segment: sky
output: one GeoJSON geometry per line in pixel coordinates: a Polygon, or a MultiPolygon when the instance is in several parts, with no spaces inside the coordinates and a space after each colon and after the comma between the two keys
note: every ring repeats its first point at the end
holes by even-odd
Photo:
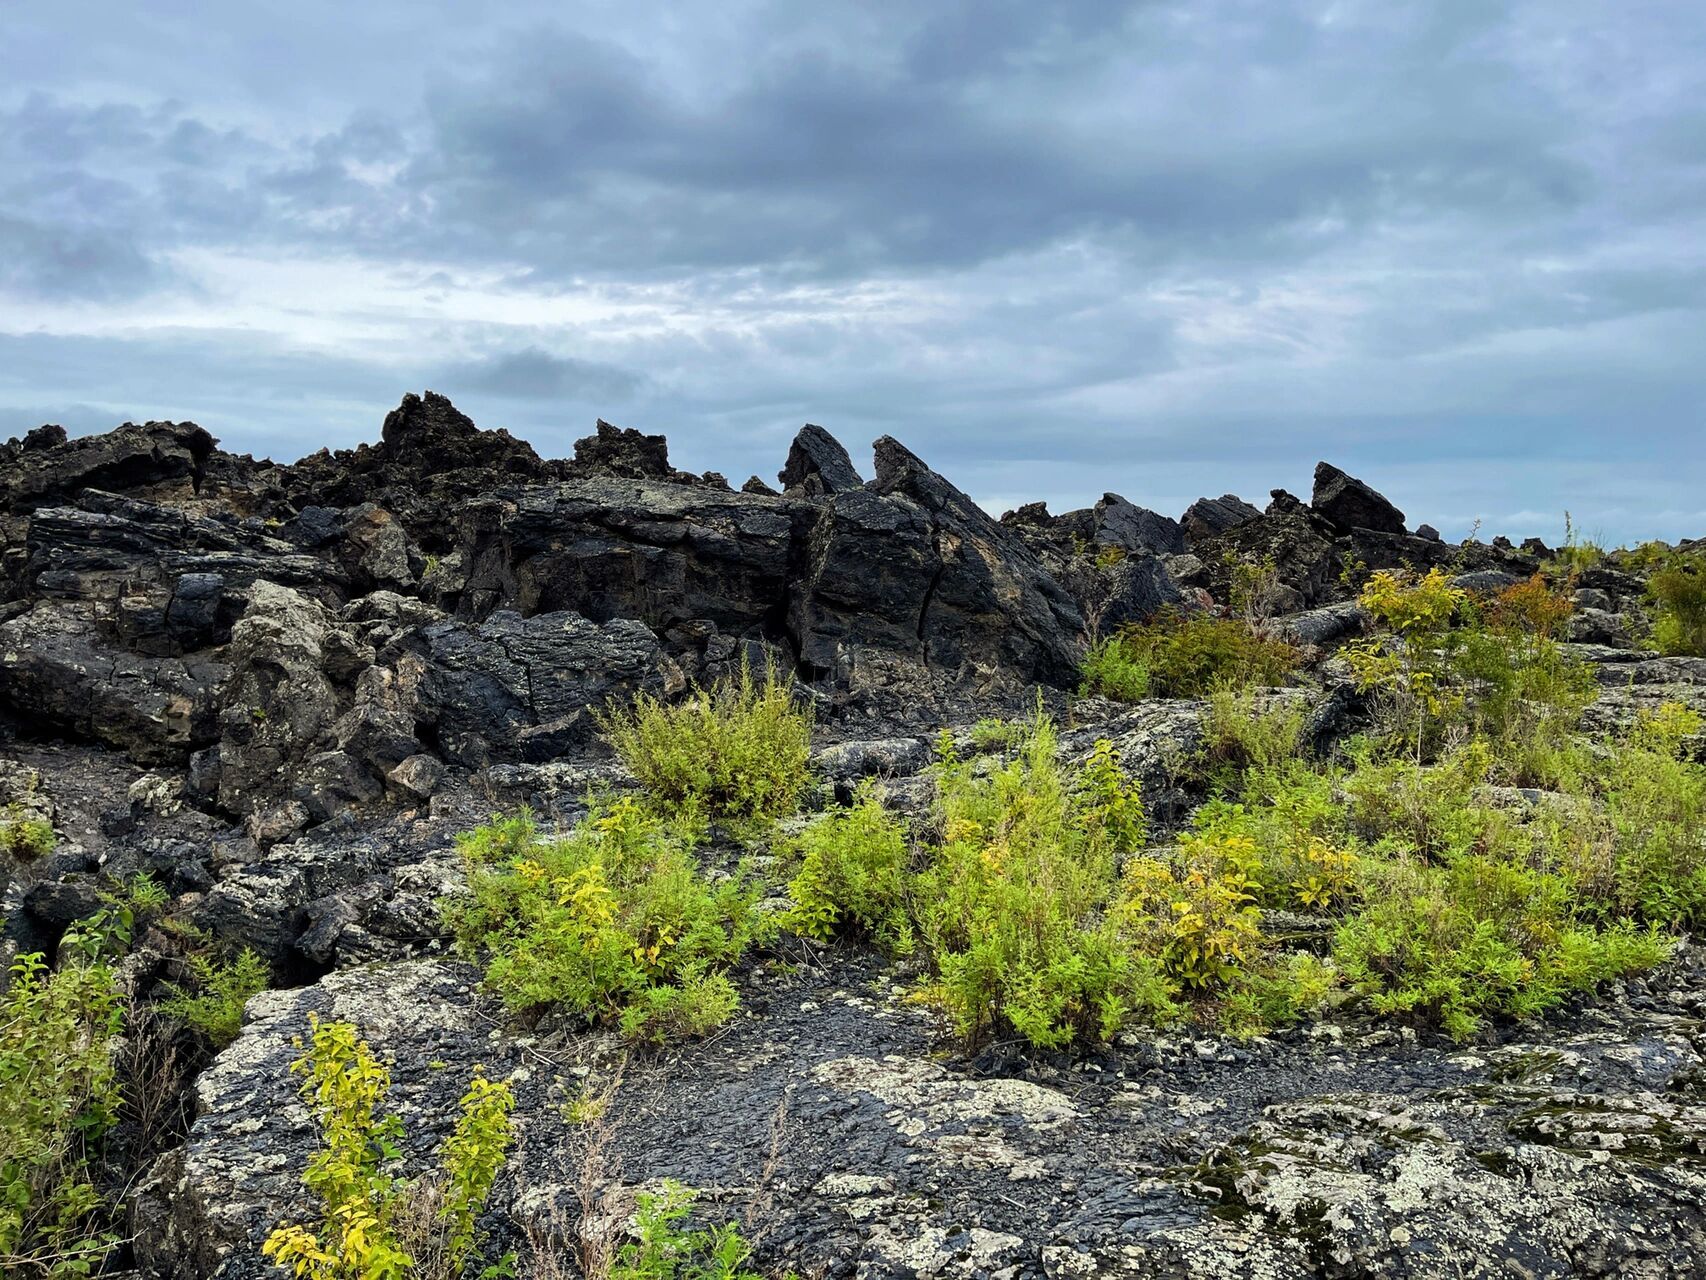
{"type": "Polygon", "coordinates": [[[0,439],[52,421],[77,434],[147,419],[197,420],[232,450],[283,459],[376,439],[384,414],[408,390],[444,392],[483,427],[507,427],[549,456],[567,456],[597,418],[668,435],[676,466],[772,478],[802,422],[827,426],[868,476],[871,440],[892,433],[994,512],[1034,499],[1064,511],[1111,492],[1174,515],[1200,494],[1308,492],[1314,461],[1329,458],[1447,534],[1561,537],[1564,517],[1605,543],[1706,534],[1706,14],[1700,0],[1155,0],[917,0],[531,3],[0,0],[0,439]]]}

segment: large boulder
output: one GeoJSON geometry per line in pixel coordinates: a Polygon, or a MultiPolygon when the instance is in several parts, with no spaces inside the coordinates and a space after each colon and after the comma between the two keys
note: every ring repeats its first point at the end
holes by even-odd
{"type": "Polygon", "coordinates": [[[863,487],[864,482],[854,467],[845,448],[825,428],[807,423],[797,434],[790,447],[786,463],[777,476],[785,491],[792,495],[820,496],[846,492],[863,487]]]}
{"type": "Polygon", "coordinates": [[[127,491],[174,481],[187,481],[192,489],[199,481],[202,469],[215,447],[214,437],[194,423],[151,422],[141,425],[130,423],[101,435],[68,440],[60,427],[45,427],[0,446],[0,510],[24,511],[69,500],[89,489],[127,491]]]}
{"type": "Polygon", "coordinates": [[[640,622],[623,618],[598,625],[573,612],[556,612],[525,618],[511,611],[499,611],[477,626],[449,620],[425,626],[409,644],[421,661],[414,714],[446,760],[475,768],[499,761],[548,760],[590,736],[594,729],[590,713],[618,694],[644,688],[661,691],[679,684],[651,631],[640,622]]]}
{"type": "Polygon", "coordinates": [[[1094,508],[1094,541],[1100,546],[1160,555],[1180,553],[1185,550],[1185,535],[1180,523],[1160,514],[1138,506],[1113,493],[1106,493],[1094,508]]]}
{"type": "Polygon", "coordinates": [[[1316,465],[1310,507],[1342,532],[1361,529],[1402,536],[1406,533],[1404,514],[1382,495],[1363,482],[1323,460],[1316,465]]]}
{"type": "Polygon", "coordinates": [[[333,748],[332,731],[343,709],[340,693],[326,672],[327,654],[333,650],[332,635],[338,630],[336,618],[322,606],[289,587],[261,580],[252,586],[249,608],[234,626],[225,657],[230,671],[219,692],[218,800],[223,809],[242,816],[258,812],[296,788],[298,772],[309,757],[333,748]]]}
{"type": "Polygon", "coordinates": [[[1238,525],[1256,519],[1261,513],[1257,508],[1231,493],[1217,498],[1201,498],[1191,504],[1179,520],[1185,541],[1193,546],[1238,525]]]}
{"type": "Polygon", "coordinates": [[[0,702],[45,736],[55,733],[109,744],[145,764],[183,764],[191,752],[215,738],[215,691],[224,669],[209,657],[180,658],[138,655],[121,647],[103,610],[93,602],[44,600],[0,625],[0,702]]]}
{"type": "Polygon", "coordinates": [[[597,623],[620,618],[639,620],[658,633],[679,622],[706,618],[731,635],[778,629],[786,604],[796,533],[816,513],[813,504],[698,485],[589,476],[554,484],[500,492],[462,509],[459,535],[467,580],[454,610],[465,617],[482,617],[499,607],[524,613],[574,611],[597,623]]]}
{"type": "Polygon", "coordinates": [[[803,666],[810,674],[857,686],[870,677],[891,678],[899,667],[981,685],[1034,682],[1065,686],[1076,678],[1077,641],[1084,624],[1075,602],[1045,569],[1017,532],[1001,524],[890,436],[875,443],[877,479],[867,488],[833,496],[811,532],[803,576],[789,616],[803,666]]]}

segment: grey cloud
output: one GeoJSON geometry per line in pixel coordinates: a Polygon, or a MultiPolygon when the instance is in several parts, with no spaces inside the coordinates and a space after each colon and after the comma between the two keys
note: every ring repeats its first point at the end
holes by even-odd
{"type": "Polygon", "coordinates": [[[508,398],[527,400],[564,400],[570,397],[623,401],[632,397],[643,381],[638,374],[610,365],[553,354],[536,346],[487,357],[451,369],[433,385],[462,386],[508,398]]]}

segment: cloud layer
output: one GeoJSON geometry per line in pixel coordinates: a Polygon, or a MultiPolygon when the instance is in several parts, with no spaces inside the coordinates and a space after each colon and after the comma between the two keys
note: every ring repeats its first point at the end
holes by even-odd
{"type": "Polygon", "coordinates": [[[287,456],[368,438],[404,389],[444,390],[473,416],[560,453],[598,417],[668,433],[679,465],[770,475],[801,421],[823,422],[854,447],[892,431],[994,509],[1038,497],[1073,506],[1109,490],[1175,512],[1201,491],[1303,489],[1315,458],[1329,456],[1444,530],[1558,534],[1564,509],[1611,540],[1706,533],[1706,98],[1706,9],[1677,0],[1607,8],[1581,0],[1416,5],[1228,1],[938,4],[512,5],[473,28],[466,5],[378,1],[359,10],[306,0],[289,11],[27,0],[9,11],[0,93],[0,437],[49,420],[92,431],[129,417],[195,417],[233,448],[287,456]]]}

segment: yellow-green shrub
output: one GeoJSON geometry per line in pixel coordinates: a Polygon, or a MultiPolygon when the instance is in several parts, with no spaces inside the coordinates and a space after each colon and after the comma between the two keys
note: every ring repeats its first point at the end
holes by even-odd
{"type": "Polygon", "coordinates": [[[1646,591],[1656,610],[1650,643],[1661,653],[1672,655],[1706,656],[1706,554],[1697,553],[1669,557],[1666,563],[1649,577],[1646,591]]]}
{"type": "Polygon", "coordinates": [[[772,668],[760,683],[744,667],[738,677],[720,681],[707,690],[697,690],[681,702],[669,703],[642,692],[630,708],[611,707],[599,716],[600,729],[621,760],[654,798],[671,807],[701,808],[713,816],[735,818],[774,817],[793,811],[808,780],[811,713],[795,701],[786,681],[772,668]]]}
{"type": "Polygon", "coordinates": [[[222,1048],[235,1039],[240,1029],[244,1007],[250,998],[267,988],[271,975],[267,964],[251,950],[244,948],[230,962],[220,963],[200,955],[190,958],[194,984],[189,988],[171,984],[167,997],[159,1002],[161,1011],[181,1020],[208,1038],[215,1048],[222,1048]]]}
{"type": "Polygon", "coordinates": [[[1444,869],[1394,862],[1383,867],[1364,910],[1339,926],[1333,957],[1349,982],[1368,995],[1377,1013],[1420,1013],[1438,1019],[1454,1038],[1466,1038],[1487,1014],[1531,1015],[1555,1006],[1571,991],[1589,988],[1603,979],[1654,966],[1668,954],[1669,942],[1657,933],[1623,921],[1600,930],[1577,922],[1572,916],[1573,887],[1561,876],[1471,855],[1444,869]]]}
{"type": "Polygon", "coordinates": [[[1240,687],[1283,683],[1297,665],[1300,656],[1290,645],[1256,633],[1242,621],[1197,613],[1166,611],[1146,623],[1124,626],[1117,635],[1092,649],[1095,670],[1104,673],[1100,687],[1090,680],[1090,667],[1085,670],[1089,691],[1120,699],[1120,687],[1137,688],[1136,670],[1146,673],[1142,686],[1147,695],[1176,698],[1204,696],[1220,686],[1240,687]]]}
{"type": "Polygon", "coordinates": [[[85,1275],[117,1239],[104,1222],[103,1203],[90,1178],[91,1153],[117,1119],[120,1097],[114,1053],[126,1009],[115,971],[100,956],[109,945],[128,942],[128,921],[110,911],[71,929],[64,940],[65,964],[51,971],[41,954],[22,955],[12,964],[9,989],[0,998],[0,1256],[9,1271],[23,1277],[85,1275]]]}
{"type": "Polygon", "coordinates": [[[31,861],[52,854],[57,839],[52,824],[44,818],[34,816],[15,802],[8,805],[4,818],[0,820],[0,851],[10,855],[21,861],[31,861]]]}
{"type": "Polygon", "coordinates": [[[434,1274],[459,1274],[478,1244],[475,1222],[504,1163],[511,1137],[509,1114],[515,1103],[508,1084],[489,1082],[478,1067],[460,1104],[459,1121],[439,1152],[438,1170],[418,1181],[404,1180],[389,1170],[404,1132],[398,1115],[378,1113],[390,1087],[390,1076],[351,1023],[321,1021],[310,1013],[310,1044],[291,1069],[305,1077],[301,1091],[321,1131],[323,1144],[305,1169],[302,1181],[322,1206],[319,1230],[300,1224],[279,1225],[263,1244],[264,1255],[309,1280],[406,1280],[431,1258],[434,1274]],[[416,1198],[431,1212],[410,1213],[416,1198]]]}
{"type": "MultiPolygon", "coordinates": [[[[1035,1046],[1049,1048],[1106,1038],[1134,1018],[1170,1018],[1174,1008],[1154,960],[1129,949],[1106,910],[1114,896],[1116,859],[1141,837],[1141,807],[1134,794],[1111,791],[1112,779],[1104,770],[1073,786],[1057,766],[1054,728],[1040,717],[1013,761],[983,774],[947,753],[937,767],[940,845],[935,861],[915,882],[917,925],[936,975],[922,995],[943,1010],[959,1035],[973,1043],[1008,1025],[1035,1046]]],[[[1111,748],[1100,748],[1094,758],[1115,767],[1111,748]]]]}
{"type": "Polygon", "coordinates": [[[479,829],[458,841],[468,870],[470,897],[446,905],[446,917],[465,953],[484,960],[486,984],[514,1011],[529,1013],[561,1005],[599,1021],[616,1021],[630,1037],[655,1041],[705,1031],[727,1019],[736,1006],[735,990],[724,973],[756,938],[760,922],[754,911],[759,889],[741,877],[710,883],[697,866],[689,824],[660,820],[628,796],[596,809],[573,833],[553,840],[542,839],[526,815],[479,829]]]}
{"type": "Polygon", "coordinates": [[[884,808],[879,785],[869,781],[861,786],[852,806],[832,812],[812,822],[795,841],[801,867],[788,886],[792,906],[787,923],[797,932],[823,941],[838,935],[872,938],[882,946],[903,952],[910,949],[912,934],[904,907],[907,842],[904,827],[884,808]]]}

